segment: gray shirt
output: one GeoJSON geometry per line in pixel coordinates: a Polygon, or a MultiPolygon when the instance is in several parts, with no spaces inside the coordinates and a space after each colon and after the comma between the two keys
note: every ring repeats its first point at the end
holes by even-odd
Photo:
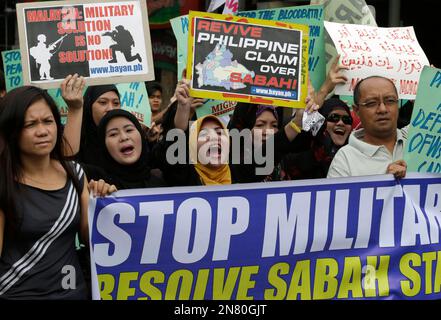
{"type": "Polygon", "coordinates": [[[389,164],[398,160],[403,159],[403,153],[407,136],[408,126],[401,129],[397,129],[397,138],[392,155],[384,145],[379,146],[370,144],[363,141],[364,135],[364,129],[359,129],[351,134],[348,144],[340,149],[336,154],[330,166],[327,176],[329,178],[342,177],[357,176],[381,174],[385,174],[389,164]]]}

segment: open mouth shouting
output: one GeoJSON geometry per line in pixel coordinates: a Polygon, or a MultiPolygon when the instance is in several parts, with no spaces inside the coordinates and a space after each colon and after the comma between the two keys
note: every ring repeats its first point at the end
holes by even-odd
{"type": "Polygon", "coordinates": [[[120,153],[124,156],[129,156],[133,155],[134,151],[135,151],[135,147],[132,145],[125,145],[120,148],[120,153]]]}
{"type": "Polygon", "coordinates": [[[333,128],[328,128],[328,131],[335,145],[340,146],[344,145],[351,131],[351,128],[346,128],[346,126],[334,125],[333,128]]]}

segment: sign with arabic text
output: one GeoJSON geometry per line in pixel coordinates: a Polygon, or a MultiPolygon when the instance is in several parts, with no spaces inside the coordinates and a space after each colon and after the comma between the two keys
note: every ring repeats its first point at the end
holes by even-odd
{"type": "Polygon", "coordinates": [[[428,60],[417,40],[413,27],[403,27],[383,28],[361,25],[333,23],[325,21],[325,27],[331,37],[338,52],[341,56],[340,63],[350,69],[342,71],[348,78],[347,84],[336,86],[335,94],[351,95],[356,84],[360,79],[375,75],[382,76],[389,78],[394,82],[401,99],[414,99],[416,95],[420,74],[424,66],[429,64],[428,60]]]}

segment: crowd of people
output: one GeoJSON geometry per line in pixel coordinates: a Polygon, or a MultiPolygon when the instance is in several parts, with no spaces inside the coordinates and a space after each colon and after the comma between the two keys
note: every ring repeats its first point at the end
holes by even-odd
{"type": "Polygon", "coordinates": [[[77,272],[75,289],[64,289],[61,284],[64,274],[60,271],[63,265],[71,265],[81,270],[79,255],[75,248],[75,237],[78,232],[83,243],[88,244],[87,210],[90,193],[96,196],[105,196],[122,189],[209,185],[355,176],[379,174],[393,174],[397,179],[406,175],[406,163],[402,160],[408,127],[399,127],[399,97],[395,86],[390,79],[374,75],[359,81],[354,90],[354,103],[352,108],[332,93],[335,85],[346,82],[337,56],[322,87],[316,91],[310,84],[305,109],[287,110],[281,107],[238,103],[227,126],[214,115],[198,118],[195,111],[205,100],[190,96],[188,80],[180,80],[170,102],[162,101],[162,86],[156,82],[146,83],[152,117],[150,125],[143,125],[129,112],[121,109],[120,93],[115,85],[89,86],[84,93],[86,80],[77,74],[68,76],[61,84],[62,95],[68,107],[67,123],[62,126],[57,105],[46,91],[33,86],[22,86],[7,93],[1,87],[0,116],[0,298],[50,299],[85,299],[89,298],[87,278],[81,272],[77,272]],[[319,113],[326,119],[317,134],[302,130],[304,113],[319,113]],[[241,135],[238,145],[231,137],[233,130],[241,135]],[[270,165],[261,160],[271,158],[270,165]]]}

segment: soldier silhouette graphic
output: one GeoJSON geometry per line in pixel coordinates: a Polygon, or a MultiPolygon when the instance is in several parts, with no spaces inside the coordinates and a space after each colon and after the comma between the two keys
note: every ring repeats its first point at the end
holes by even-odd
{"type": "Polygon", "coordinates": [[[107,62],[112,63],[116,63],[117,59],[116,52],[119,51],[123,53],[125,58],[128,63],[137,59],[140,63],[142,60],[140,54],[132,55],[132,48],[135,44],[131,33],[127,30],[121,25],[120,25],[115,28],[116,30],[109,32],[105,32],[102,36],[111,36],[112,40],[116,42],[116,44],[111,45],[110,48],[112,51],[112,59],[107,62]]]}
{"type": "Polygon", "coordinates": [[[56,47],[58,43],[62,41],[67,34],[62,37],[56,41],[48,45],[46,43],[47,38],[45,34],[40,34],[37,36],[38,44],[35,46],[30,48],[30,55],[34,58],[39,69],[40,80],[51,80],[53,79],[50,75],[51,66],[49,62],[53,55],[53,51],[56,47]]]}

